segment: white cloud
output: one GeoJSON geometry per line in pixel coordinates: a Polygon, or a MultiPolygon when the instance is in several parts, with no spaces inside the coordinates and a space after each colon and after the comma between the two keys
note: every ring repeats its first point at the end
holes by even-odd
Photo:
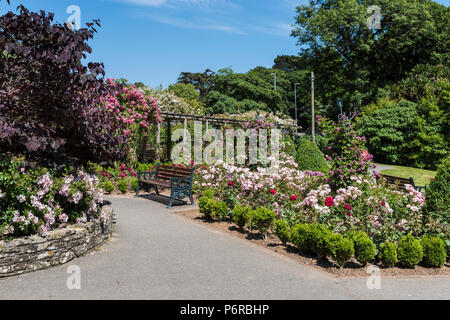
{"type": "Polygon", "coordinates": [[[167,0],[118,0],[121,2],[137,5],[142,6],[147,6],[158,7],[167,2],[167,0]]]}
{"type": "Polygon", "coordinates": [[[183,28],[197,29],[208,30],[212,30],[228,32],[233,33],[245,35],[246,33],[237,28],[230,26],[222,24],[210,23],[201,23],[190,21],[185,19],[169,17],[165,17],[160,15],[155,17],[150,17],[150,19],[160,23],[183,28]]]}
{"type": "Polygon", "coordinates": [[[210,7],[216,4],[223,4],[227,0],[112,0],[139,6],[145,6],[158,7],[166,3],[172,6],[181,5],[179,4],[195,6],[210,7]]]}

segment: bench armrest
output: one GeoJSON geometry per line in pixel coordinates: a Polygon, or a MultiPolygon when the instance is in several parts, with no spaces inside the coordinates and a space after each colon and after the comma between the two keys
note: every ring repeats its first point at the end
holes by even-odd
{"type": "Polygon", "coordinates": [[[153,172],[138,172],[138,181],[145,180],[152,180],[156,179],[157,172],[155,171],[151,171],[153,172]]]}

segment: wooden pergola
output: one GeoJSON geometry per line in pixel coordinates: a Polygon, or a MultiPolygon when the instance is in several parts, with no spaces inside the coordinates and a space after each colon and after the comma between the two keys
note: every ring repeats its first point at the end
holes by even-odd
{"type": "MultiPolygon", "coordinates": [[[[206,125],[206,131],[209,127],[209,124],[230,125],[234,125],[245,126],[243,125],[249,121],[243,120],[230,119],[224,118],[212,117],[189,114],[182,114],[170,112],[161,112],[161,117],[167,126],[167,136],[166,143],[167,159],[170,159],[171,146],[171,122],[173,121],[184,122],[184,130],[186,134],[187,129],[187,125],[188,121],[200,121],[206,125]]],[[[274,123],[275,128],[287,130],[292,130],[295,132],[300,127],[294,126],[296,125],[291,126],[274,123]]],[[[161,144],[161,140],[160,136],[161,130],[161,124],[158,124],[157,131],[157,145],[161,144]]]]}

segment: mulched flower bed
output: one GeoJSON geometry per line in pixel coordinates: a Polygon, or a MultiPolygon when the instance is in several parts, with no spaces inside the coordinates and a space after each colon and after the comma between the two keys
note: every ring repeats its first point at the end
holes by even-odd
{"type": "MultiPolygon", "coordinates": [[[[188,210],[181,209],[177,212],[175,207],[174,213],[184,217],[202,225],[230,234],[238,238],[247,240],[254,244],[259,245],[295,260],[301,263],[318,268],[331,274],[336,277],[367,277],[367,268],[370,264],[364,267],[354,259],[345,264],[344,268],[339,269],[331,261],[326,258],[318,260],[316,257],[302,254],[298,249],[291,245],[283,245],[279,239],[273,234],[269,234],[266,242],[262,239],[258,233],[249,231],[246,229],[243,233],[233,222],[223,222],[207,220],[203,218],[198,209],[188,210]]],[[[445,276],[450,275],[450,263],[448,262],[441,268],[429,268],[418,265],[413,269],[399,267],[387,268],[380,267],[382,276],[445,276]]]]}

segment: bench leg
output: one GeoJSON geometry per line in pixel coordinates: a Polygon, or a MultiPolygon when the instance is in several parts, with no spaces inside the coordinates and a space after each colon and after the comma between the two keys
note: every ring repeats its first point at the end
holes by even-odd
{"type": "Polygon", "coordinates": [[[170,201],[168,207],[170,209],[171,209],[173,204],[173,200],[174,200],[172,196],[171,195],[170,201]]]}
{"type": "Polygon", "coordinates": [[[189,198],[191,202],[191,205],[195,205],[193,198],[193,195],[191,191],[189,194],[189,198]]]}
{"type": "Polygon", "coordinates": [[[154,185],[154,188],[157,195],[159,195],[159,193],[158,186],[156,185],[154,185]]]}

